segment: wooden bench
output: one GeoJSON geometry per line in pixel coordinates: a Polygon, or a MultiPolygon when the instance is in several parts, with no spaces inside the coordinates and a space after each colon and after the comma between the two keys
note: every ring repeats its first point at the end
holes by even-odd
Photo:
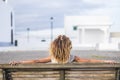
{"type": "Polygon", "coordinates": [[[73,63],[71,64],[63,64],[65,65],[61,64],[23,64],[12,66],[8,64],[0,64],[0,80],[120,80],[120,64],[110,64],[94,63],[96,64],[90,63],[73,63]]]}

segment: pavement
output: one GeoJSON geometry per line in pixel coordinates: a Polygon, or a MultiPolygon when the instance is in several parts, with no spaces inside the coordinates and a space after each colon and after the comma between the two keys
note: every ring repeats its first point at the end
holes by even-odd
{"type": "MultiPolygon", "coordinates": [[[[49,51],[47,50],[28,50],[30,51],[26,50],[27,51],[23,50],[25,51],[8,51],[0,52],[0,64],[9,63],[11,61],[16,61],[27,60],[38,59],[49,56],[49,51]]],[[[81,58],[93,59],[104,60],[114,60],[118,62],[120,62],[120,51],[103,51],[89,50],[72,50],[71,53],[72,54],[80,57],[81,58]]]]}

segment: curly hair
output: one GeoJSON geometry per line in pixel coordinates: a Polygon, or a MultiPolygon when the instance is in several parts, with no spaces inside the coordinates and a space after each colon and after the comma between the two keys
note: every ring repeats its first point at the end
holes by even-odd
{"type": "Polygon", "coordinates": [[[67,63],[70,55],[70,51],[72,47],[72,45],[71,41],[67,36],[63,35],[60,35],[51,43],[50,48],[50,54],[52,57],[53,58],[59,63],[67,63]]]}

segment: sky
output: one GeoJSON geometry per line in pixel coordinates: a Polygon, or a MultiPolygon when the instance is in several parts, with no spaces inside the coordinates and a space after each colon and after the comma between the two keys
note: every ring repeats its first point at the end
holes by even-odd
{"type": "Polygon", "coordinates": [[[120,31],[120,22],[119,24],[120,18],[120,0],[7,0],[8,4],[12,6],[14,11],[15,17],[15,22],[16,30],[20,31],[27,30],[25,29],[30,28],[30,30],[35,30],[50,29],[50,21],[51,23],[50,17],[53,17],[53,27],[56,28],[64,28],[64,16],[77,16],[75,15],[84,16],[109,16],[111,18],[112,22],[111,31],[116,32],[120,31]]]}

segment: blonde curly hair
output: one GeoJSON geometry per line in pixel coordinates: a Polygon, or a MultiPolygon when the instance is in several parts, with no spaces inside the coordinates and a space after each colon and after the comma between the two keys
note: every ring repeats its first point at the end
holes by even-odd
{"type": "Polygon", "coordinates": [[[60,35],[51,43],[50,48],[50,53],[51,57],[55,59],[58,63],[67,63],[70,55],[70,51],[72,47],[72,45],[71,41],[67,36],[63,35],[60,35]]]}

